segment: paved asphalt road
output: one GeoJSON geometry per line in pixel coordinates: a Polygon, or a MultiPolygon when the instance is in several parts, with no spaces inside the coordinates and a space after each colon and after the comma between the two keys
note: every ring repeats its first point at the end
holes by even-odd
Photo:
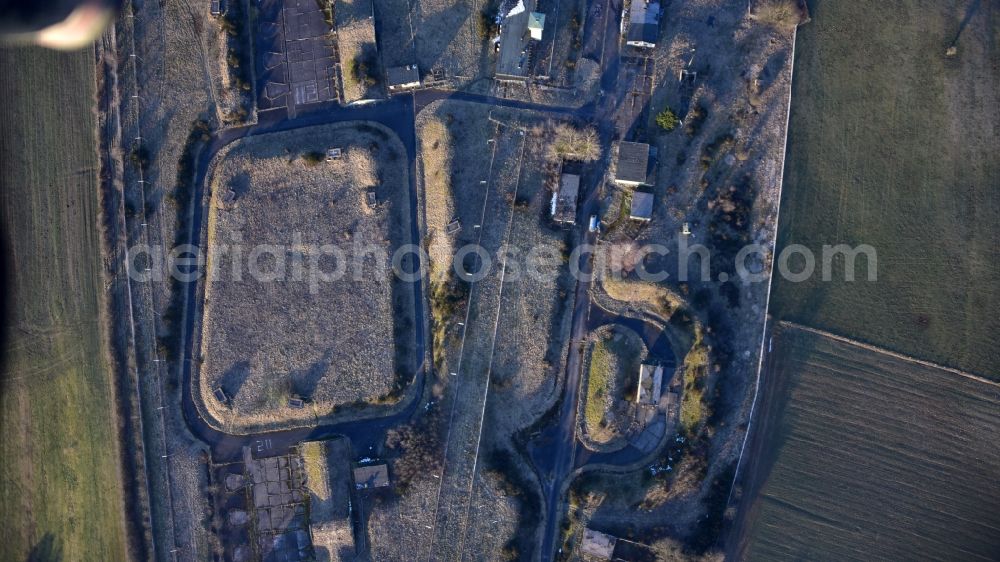
{"type": "MultiPolygon", "coordinates": [[[[576,415],[580,389],[581,359],[585,349],[583,344],[589,330],[588,324],[590,305],[590,284],[589,275],[584,275],[578,280],[576,288],[569,350],[566,365],[566,375],[563,399],[560,407],[559,420],[555,427],[558,431],[553,446],[531,449],[537,465],[547,465],[545,456],[551,459],[550,471],[540,474],[546,505],[545,529],[540,553],[542,560],[551,560],[553,553],[555,540],[562,509],[561,495],[565,479],[573,469],[576,447],[576,415]]],[[[580,255],[580,271],[591,272],[591,255],[580,255]]],[[[596,239],[596,234],[588,233],[582,237],[585,243],[593,243],[596,239]]]]}

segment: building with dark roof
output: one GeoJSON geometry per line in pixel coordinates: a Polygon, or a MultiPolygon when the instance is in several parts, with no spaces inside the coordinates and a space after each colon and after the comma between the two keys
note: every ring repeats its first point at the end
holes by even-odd
{"type": "Polygon", "coordinates": [[[387,83],[390,91],[396,91],[408,88],[420,87],[420,77],[417,64],[395,67],[391,67],[387,69],[387,83]]]}
{"type": "Polygon", "coordinates": [[[626,45],[645,48],[651,48],[655,47],[659,29],[660,6],[658,2],[650,0],[631,0],[629,11],[628,28],[626,34],[626,45]]]}
{"type": "Polygon", "coordinates": [[[646,221],[647,222],[651,220],[653,211],[654,197],[653,193],[638,192],[633,193],[630,212],[630,218],[634,220],[646,221]]]}
{"type": "Polygon", "coordinates": [[[555,221],[565,224],[575,224],[580,180],[580,176],[573,174],[561,174],[559,190],[553,196],[551,211],[552,216],[555,221]]]}
{"type": "Polygon", "coordinates": [[[644,143],[624,142],[619,143],[615,177],[614,181],[620,185],[637,186],[645,184],[648,178],[648,171],[650,159],[650,146],[644,143]]]}

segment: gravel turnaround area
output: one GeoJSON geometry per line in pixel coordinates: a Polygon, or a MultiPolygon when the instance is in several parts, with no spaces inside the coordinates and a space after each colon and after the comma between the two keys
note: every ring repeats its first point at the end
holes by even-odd
{"type": "Polygon", "coordinates": [[[395,250],[408,241],[410,211],[404,148],[388,130],[365,124],[340,124],[261,136],[239,142],[218,159],[211,186],[208,270],[215,276],[206,286],[200,381],[201,396],[212,414],[229,426],[275,426],[287,421],[304,422],[333,414],[338,407],[355,403],[392,402],[398,371],[409,372],[409,360],[397,365],[393,323],[412,326],[413,302],[393,275],[389,260],[395,250]],[[328,147],[342,148],[342,158],[324,162],[322,156],[328,147]],[[303,409],[290,409],[287,399],[298,396],[307,402],[303,409]],[[220,405],[212,392],[221,386],[230,404],[220,405]],[[366,194],[373,188],[378,202],[370,207],[366,194]],[[323,276],[339,270],[345,272],[338,280],[323,276]],[[266,253],[263,245],[274,245],[266,253]]]}

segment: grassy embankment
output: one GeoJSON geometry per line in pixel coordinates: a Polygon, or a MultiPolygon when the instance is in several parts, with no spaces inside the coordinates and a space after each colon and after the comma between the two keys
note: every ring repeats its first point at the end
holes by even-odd
{"type": "Polygon", "coordinates": [[[612,389],[614,381],[614,372],[612,364],[614,352],[610,348],[610,342],[602,339],[594,344],[591,357],[588,378],[585,412],[585,422],[592,432],[598,430],[603,424],[605,408],[605,398],[612,389]]]}
{"type": "Polygon", "coordinates": [[[675,352],[686,350],[683,361],[684,369],[684,391],[682,395],[680,414],[681,425],[684,430],[692,433],[707,419],[709,412],[704,393],[710,366],[710,347],[704,340],[701,324],[690,317],[684,308],[684,301],[666,288],[649,282],[619,280],[610,275],[605,275],[602,280],[603,287],[610,297],[617,300],[645,303],[650,310],[659,314],[669,320],[668,330],[675,352]]]}
{"type": "MultiPolygon", "coordinates": [[[[1000,348],[994,344],[1000,329],[1000,286],[994,278],[1000,257],[1000,161],[995,147],[1000,118],[1000,12],[987,3],[908,0],[887,4],[853,5],[825,2],[812,6],[813,22],[799,29],[785,180],[778,245],[805,244],[816,256],[816,274],[802,284],[775,279],[773,315],[1000,380],[1000,348]],[[877,281],[867,282],[864,256],[857,259],[856,282],[844,282],[844,259],[835,260],[831,282],[821,281],[820,270],[822,244],[872,245],[878,253],[877,281]],[[956,56],[945,56],[965,17],[969,22],[959,37],[956,56]]],[[[794,272],[802,265],[793,260],[794,272]]]]}
{"type": "Polygon", "coordinates": [[[103,341],[95,122],[93,111],[95,88],[93,51],[64,54],[33,50],[0,50],[0,98],[4,101],[0,118],[0,144],[2,215],[7,290],[0,412],[0,511],[5,522],[0,533],[0,559],[117,560],[126,556],[119,454],[109,357],[103,341]]]}

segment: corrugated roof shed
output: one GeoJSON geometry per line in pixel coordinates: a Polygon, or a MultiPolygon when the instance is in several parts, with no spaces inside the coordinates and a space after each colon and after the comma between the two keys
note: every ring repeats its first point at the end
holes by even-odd
{"type": "Polygon", "coordinates": [[[651,220],[652,216],[654,200],[654,196],[652,193],[638,192],[633,193],[630,214],[631,219],[647,221],[651,220]]]}
{"type": "Polygon", "coordinates": [[[636,185],[645,183],[647,179],[647,173],[649,162],[650,148],[647,143],[619,142],[618,156],[615,177],[616,182],[636,185]]]}

